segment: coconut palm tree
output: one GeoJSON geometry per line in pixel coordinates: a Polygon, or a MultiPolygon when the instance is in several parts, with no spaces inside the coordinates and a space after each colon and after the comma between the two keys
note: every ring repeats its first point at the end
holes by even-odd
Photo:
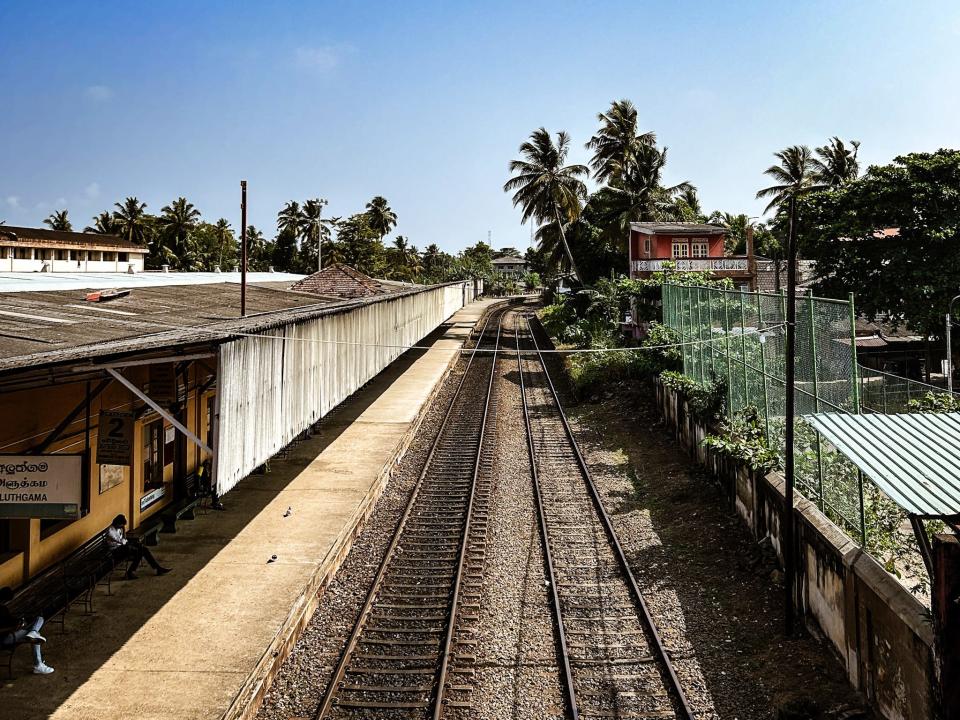
{"type": "Polygon", "coordinates": [[[56,211],[47,217],[43,222],[45,224],[52,230],[57,231],[72,231],[72,225],[68,217],[68,212],[65,208],[64,210],[56,211]]]}
{"type": "Polygon", "coordinates": [[[224,218],[220,218],[214,226],[212,231],[217,242],[217,267],[223,269],[225,251],[233,243],[235,251],[236,241],[230,223],[224,218]]]}
{"type": "Polygon", "coordinates": [[[586,148],[595,151],[590,163],[593,168],[595,179],[602,182],[616,181],[635,160],[638,153],[645,146],[655,146],[656,136],[654,132],[637,133],[637,111],[631,101],[624,99],[612,102],[609,110],[605,113],[599,113],[597,117],[600,122],[600,128],[586,144],[586,148]]]}
{"type": "Polygon", "coordinates": [[[201,217],[201,213],[194,206],[183,197],[179,197],[170,204],[162,208],[158,221],[161,234],[160,252],[168,263],[181,270],[190,270],[197,266],[199,259],[191,241],[191,234],[201,217]]]}
{"type": "Polygon", "coordinates": [[[300,231],[304,243],[311,248],[316,248],[317,270],[322,269],[322,241],[329,238],[329,227],[321,220],[322,211],[329,201],[318,198],[306,200],[302,207],[300,231]]]}
{"type": "Polygon", "coordinates": [[[369,219],[369,225],[372,230],[378,234],[381,241],[397,224],[397,214],[390,208],[386,199],[381,196],[375,196],[366,206],[366,213],[369,219]]]}
{"type": "Polygon", "coordinates": [[[582,164],[565,165],[571,140],[565,131],[557,132],[555,144],[548,130],[542,127],[532,133],[529,140],[520,145],[519,151],[522,157],[511,161],[509,168],[513,176],[504,185],[504,192],[513,192],[513,205],[522,207],[522,223],[532,220],[542,223],[554,223],[574,277],[581,282],[581,277],[567,242],[565,226],[573,222],[579,217],[586,194],[586,186],[581,178],[589,174],[589,169],[582,164]]]}
{"type": "Polygon", "coordinates": [[[764,212],[785,205],[810,191],[822,189],[817,179],[817,167],[809,148],[803,145],[789,147],[774,154],[780,161],[780,165],[773,165],[763,172],[779,183],[761,190],[755,195],[758,199],[771,198],[764,212]]]}
{"type": "Polygon", "coordinates": [[[833,136],[826,145],[816,148],[815,152],[818,157],[812,159],[813,172],[816,182],[829,187],[837,187],[857,178],[859,171],[859,164],[857,158],[860,142],[855,140],[851,141],[849,149],[839,137],[833,136]]]}
{"type": "Polygon", "coordinates": [[[289,201],[285,205],[278,213],[277,220],[278,233],[286,233],[296,238],[300,237],[301,230],[303,223],[303,213],[299,203],[296,201],[289,201]]]}
{"type": "Polygon", "coordinates": [[[85,233],[103,234],[110,235],[117,234],[118,230],[118,224],[114,215],[108,211],[104,211],[92,218],[92,224],[85,227],[83,231],[85,233]]]}
{"type": "Polygon", "coordinates": [[[115,203],[116,211],[114,212],[115,228],[128,242],[146,247],[148,238],[149,219],[145,211],[147,206],[135,197],[127,197],[123,203],[115,203]]]}

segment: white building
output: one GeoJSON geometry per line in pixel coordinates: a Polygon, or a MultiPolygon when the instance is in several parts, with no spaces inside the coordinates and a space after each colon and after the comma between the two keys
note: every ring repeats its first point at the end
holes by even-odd
{"type": "Polygon", "coordinates": [[[527,264],[525,260],[519,257],[513,256],[504,256],[492,260],[493,270],[502,277],[519,281],[527,274],[527,264]]]}
{"type": "Polygon", "coordinates": [[[68,232],[0,225],[0,272],[47,272],[51,273],[104,272],[138,273],[143,271],[147,249],[116,236],[91,233],[68,232]]]}

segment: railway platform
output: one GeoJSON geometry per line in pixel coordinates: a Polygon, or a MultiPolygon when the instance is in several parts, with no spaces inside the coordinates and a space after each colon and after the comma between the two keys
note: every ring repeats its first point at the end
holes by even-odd
{"type": "Polygon", "coordinates": [[[159,578],[144,569],[139,580],[113,582],[111,595],[97,588],[93,615],[78,610],[68,613],[64,633],[49,627],[43,657],[57,671],[51,676],[30,675],[25,652],[15,663],[15,677],[4,681],[0,694],[3,717],[83,720],[108,717],[150,720],[214,720],[246,717],[315,608],[317,593],[331,578],[389,477],[390,469],[403,453],[424,410],[473,327],[493,301],[483,299],[466,306],[424,342],[430,349],[409,351],[323,420],[319,431],[271,462],[269,474],[249,476],[223,498],[227,512],[209,512],[179,524],[177,534],[163,536],[155,555],[175,571],[159,578]]]}

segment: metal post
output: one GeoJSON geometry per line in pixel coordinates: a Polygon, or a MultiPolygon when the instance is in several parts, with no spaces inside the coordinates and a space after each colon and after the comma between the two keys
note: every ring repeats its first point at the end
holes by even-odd
{"type": "Polygon", "coordinates": [[[723,290],[723,296],[724,318],[724,352],[726,359],[727,391],[727,409],[728,417],[733,416],[732,376],[730,350],[730,328],[729,305],[729,294],[727,290],[723,290]]]}
{"type": "Polygon", "coordinates": [[[866,549],[867,538],[867,534],[865,518],[864,483],[862,470],[857,470],[860,511],[860,524],[862,547],[866,549]]]}
{"type": "Polygon", "coordinates": [[[247,184],[246,180],[241,180],[241,307],[240,311],[241,317],[245,317],[246,311],[246,283],[248,258],[247,257],[247,184]]]}
{"type": "MultiPolygon", "coordinates": [[[[821,409],[819,394],[818,369],[817,364],[818,357],[816,335],[816,324],[814,318],[815,304],[812,291],[808,291],[807,300],[808,304],[810,342],[810,352],[812,363],[812,376],[815,412],[819,413],[821,409]]],[[[823,464],[821,434],[816,431],[816,443],[818,482],[818,489],[821,511],[825,508],[823,489],[824,468],[823,464]]]]}
{"type": "Polygon", "coordinates": [[[740,295],[740,328],[741,350],[741,362],[743,370],[744,401],[745,405],[750,405],[749,381],[748,376],[748,369],[745,334],[745,319],[744,298],[742,292],[740,295]]]}
{"type": "Polygon", "coordinates": [[[952,399],[953,387],[953,373],[952,350],[951,336],[952,324],[952,312],[953,304],[960,298],[960,294],[951,299],[946,316],[946,337],[947,373],[947,387],[952,399]]]}
{"type": "MultiPolygon", "coordinates": [[[[770,432],[770,410],[767,385],[767,375],[765,359],[765,349],[764,344],[760,343],[760,369],[762,382],[763,392],[765,431],[766,442],[769,448],[772,444],[770,432]]],[[[759,292],[757,294],[757,325],[759,330],[762,323],[762,313],[761,296],[759,292]]]]}
{"type": "Polygon", "coordinates": [[[785,562],[785,631],[788,636],[793,634],[794,627],[795,552],[794,545],[794,500],[795,466],[794,456],[795,406],[795,386],[796,276],[797,250],[796,245],[796,197],[792,195],[789,202],[789,213],[790,221],[788,239],[787,295],[785,386],[785,500],[783,550],[785,562]]]}
{"type": "Polygon", "coordinates": [[[856,345],[856,316],[854,306],[854,295],[851,291],[848,296],[851,348],[852,370],[851,383],[853,391],[853,395],[854,413],[859,414],[861,411],[859,369],[857,358],[856,345]]]}

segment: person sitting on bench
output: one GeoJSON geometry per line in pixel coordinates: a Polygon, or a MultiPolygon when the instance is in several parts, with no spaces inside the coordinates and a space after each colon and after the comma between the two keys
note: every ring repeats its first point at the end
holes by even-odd
{"type": "Polygon", "coordinates": [[[10,649],[21,643],[31,643],[34,659],[33,674],[47,675],[53,673],[54,669],[44,663],[39,646],[47,640],[38,633],[45,621],[42,617],[36,617],[29,623],[22,618],[15,618],[6,606],[13,599],[13,590],[9,587],[2,587],[0,591],[0,646],[10,649]]]}
{"type": "Polygon", "coordinates": [[[106,540],[109,550],[117,561],[129,560],[129,564],[125,578],[131,580],[139,577],[134,573],[143,558],[155,571],[158,576],[170,572],[169,568],[162,567],[153,556],[149,549],[144,546],[137,540],[128,538],[125,532],[127,521],[124,514],[117,515],[106,531],[106,540]]]}
{"type": "Polygon", "coordinates": [[[200,466],[197,471],[200,487],[201,496],[208,495],[211,499],[211,507],[215,510],[222,511],[226,509],[221,502],[212,476],[210,460],[206,460],[200,466]]]}

